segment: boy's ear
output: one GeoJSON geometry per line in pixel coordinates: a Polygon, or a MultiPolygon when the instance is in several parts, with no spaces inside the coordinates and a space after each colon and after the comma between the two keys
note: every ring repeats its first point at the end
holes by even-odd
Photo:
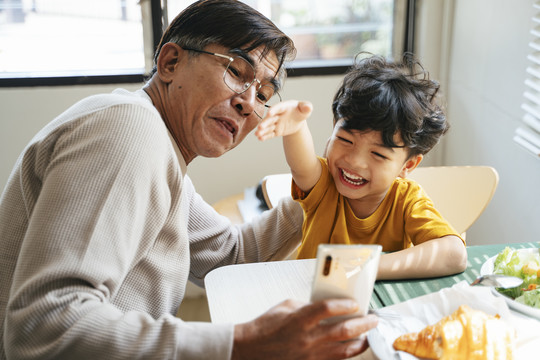
{"type": "Polygon", "coordinates": [[[406,178],[408,174],[414,170],[421,162],[423,158],[423,154],[418,154],[411,157],[407,160],[403,166],[399,175],[402,178],[406,178]]]}
{"type": "Polygon", "coordinates": [[[183,56],[187,56],[187,51],[183,49],[178,45],[174,43],[167,43],[162,46],[157,62],[157,71],[162,81],[166,83],[170,83],[172,81],[172,77],[179,67],[180,61],[183,56]]]}

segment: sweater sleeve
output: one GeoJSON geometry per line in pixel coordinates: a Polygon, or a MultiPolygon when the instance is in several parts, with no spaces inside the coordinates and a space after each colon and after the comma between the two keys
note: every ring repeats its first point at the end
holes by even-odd
{"type": "Polygon", "coordinates": [[[205,275],[211,270],[224,265],[278,260],[282,260],[295,250],[301,241],[302,233],[303,212],[299,204],[290,198],[282,199],[275,208],[264,212],[249,223],[233,226],[227,218],[219,214],[196,193],[187,175],[185,188],[190,199],[191,204],[189,230],[191,257],[190,280],[202,287],[205,275]]]}
{"type": "Polygon", "coordinates": [[[155,239],[161,236],[172,205],[170,189],[161,185],[171,182],[171,159],[163,156],[173,152],[163,147],[170,146],[166,131],[148,122],[149,109],[131,108],[126,110],[108,109],[93,115],[94,119],[74,123],[36,142],[23,159],[19,176],[26,210],[28,225],[22,237],[5,317],[3,333],[6,358],[29,359],[229,359],[232,348],[233,326],[183,322],[168,311],[175,308],[173,302],[181,301],[189,267],[188,246],[177,241],[156,244],[155,239]],[[161,277],[168,275],[165,270],[177,277],[177,299],[168,291],[157,292],[152,296],[141,296],[141,290],[164,287],[161,277]],[[171,265],[178,268],[162,269],[160,259],[171,265]],[[159,251],[167,255],[154,256],[159,251]],[[123,121],[110,121],[121,117],[123,121]]]}

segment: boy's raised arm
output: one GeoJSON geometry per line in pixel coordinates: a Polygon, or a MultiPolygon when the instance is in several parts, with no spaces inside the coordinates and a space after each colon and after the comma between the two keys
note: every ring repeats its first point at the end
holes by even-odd
{"type": "Polygon", "coordinates": [[[260,140],[265,140],[279,136],[283,136],[283,144],[287,162],[289,165],[294,180],[298,187],[304,191],[310,191],[319,179],[322,169],[316,154],[312,137],[307,124],[307,119],[312,111],[312,103],[305,101],[290,100],[278,104],[272,107],[267,116],[259,125],[255,134],[260,140]]]}

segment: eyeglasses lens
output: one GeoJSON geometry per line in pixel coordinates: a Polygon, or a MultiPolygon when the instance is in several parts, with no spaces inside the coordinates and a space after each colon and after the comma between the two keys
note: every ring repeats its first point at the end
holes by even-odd
{"type": "Polygon", "coordinates": [[[224,74],[224,80],[227,86],[232,90],[238,93],[242,93],[248,89],[253,82],[255,78],[255,71],[251,64],[244,59],[240,57],[235,57],[229,64],[224,74]]]}
{"type": "MultiPolygon", "coordinates": [[[[230,89],[239,94],[245,92],[255,81],[255,71],[252,65],[243,58],[241,57],[235,57],[229,64],[224,74],[223,78],[225,83],[230,89]]],[[[256,101],[254,110],[259,117],[263,118],[266,114],[271,103],[276,103],[281,100],[278,93],[277,93],[272,85],[263,85],[258,88],[257,91],[256,101]],[[279,96],[273,96],[277,94],[279,96]]]]}
{"type": "Polygon", "coordinates": [[[271,94],[269,93],[265,95],[264,95],[268,100],[267,102],[263,104],[259,107],[255,109],[256,114],[262,119],[262,118],[266,117],[267,114],[270,108],[274,105],[282,101],[282,99],[279,93],[274,91],[274,88],[271,86],[263,86],[259,89],[258,96],[261,96],[265,89],[262,89],[266,87],[271,89],[271,94]]]}

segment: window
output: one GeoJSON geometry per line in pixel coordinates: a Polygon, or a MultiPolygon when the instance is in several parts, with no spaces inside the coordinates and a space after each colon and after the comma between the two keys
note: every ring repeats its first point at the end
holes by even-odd
{"type": "Polygon", "coordinates": [[[138,0],[122,0],[118,1],[102,0],[83,1],[79,0],[0,0],[0,79],[13,78],[26,79],[38,77],[50,78],[103,76],[120,74],[124,75],[143,74],[145,66],[141,12],[138,0]]]}
{"type": "MultiPolygon", "coordinates": [[[[50,85],[61,84],[121,82],[140,82],[151,67],[153,50],[162,33],[162,18],[164,27],[184,8],[195,1],[186,0],[0,0],[0,86],[50,85]]],[[[405,41],[406,15],[407,4],[415,0],[244,0],[250,5],[269,17],[286,33],[293,38],[298,49],[296,61],[288,65],[291,75],[338,73],[343,72],[358,52],[367,51],[384,55],[388,57],[402,52],[405,41]]]]}
{"type": "Polygon", "coordinates": [[[518,127],[515,132],[514,141],[538,159],[540,159],[540,0],[533,5],[537,12],[533,18],[533,28],[531,31],[533,38],[530,43],[531,51],[528,57],[531,63],[527,70],[528,77],[525,82],[527,88],[524,94],[525,101],[522,105],[522,109],[526,112],[523,118],[523,126],[518,127]]]}
{"type": "MultiPolygon", "coordinates": [[[[294,62],[288,66],[295,69],[308,68],[318,68],[342,66],[349,66],[354,56],[361,51],[366,51],[390,57],[395,53],[402,53],[404,41],[405,1],[381,0],[304,0],[244,0],[248,4],[258,10],[273,21],[279,28],[292,38],[297,48],[297,56],[294,62]]],[[[167,0],[167,22],[171,22],[176,14],[194,1],[190,0],[167,0]]]]}

